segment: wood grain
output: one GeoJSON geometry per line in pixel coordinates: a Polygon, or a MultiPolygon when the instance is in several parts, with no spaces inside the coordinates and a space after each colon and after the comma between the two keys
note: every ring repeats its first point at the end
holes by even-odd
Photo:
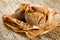
{"type": "MultiPolygon", "coordinates": [[[[60,0],[0,0],[0,40],[30,40],[32,39],[27,38],[26,35],[16,33],[10,29],[4,26],[2,22],[2,16],[5,14],[10,14],[14,13],[17,8],[18,8],[21,3],[26,3],[37,4],[42,5],[46,7],[50,8],[57,11],[58,14],[60,14],[60,0]]],[[[60,27],[57,27],[56,29],[44,35],[38,37],[32,40],[59,40],[60,40],[60,30],[59,32],[60,28],[60,27]]],[[[58,16],[59,17],[60,17],[60,15],[58,16]]],[[[57,18],[59,19],[60,19],[60,18],[57,18]]]]}

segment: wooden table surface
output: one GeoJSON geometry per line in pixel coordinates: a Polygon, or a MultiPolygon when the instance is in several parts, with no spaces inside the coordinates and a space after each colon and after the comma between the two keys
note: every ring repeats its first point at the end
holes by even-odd
{"type": "MultiPolygon", "coordinates": [[[[21,3],[26,3],[37,4],[42,5],[46,7],[50,8],[57,11],[58,14],[57,17],[59,21],[60,17],[59,19],[60,15],[60,0],[0,0],[0,40],[30,40],[32,39],[27,38],[26,35],[20,34],[14,32],[10,29],[4,26],[2,22],[2,15],[6,14],[10,14],[15,12],[15,11],[19,6],[21,3]]],[[[34,39],[33,40],[60,40],[60,27],[57,27],[57,28],[48,33],[38,37],[34,39]]]]}

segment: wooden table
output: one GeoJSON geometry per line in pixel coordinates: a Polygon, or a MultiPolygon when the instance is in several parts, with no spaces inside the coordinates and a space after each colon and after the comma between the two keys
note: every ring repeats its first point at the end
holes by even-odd
{"type": "MultiPolygon", "coordinates": [[[[46,7],[50,8],[57,11],[58,15],[57,17],[58,17],[59,20],[60,18],[59,19],[60,13],[60,0],[0,0],[0,40],[30,40],[32,39],[27,39],[29,38],[25,37],[26,35],[19,34],[14,32],[10,29],[4,26],[2,22],[2,15],[6,14],[10,14],[15,12],[15,11],[19,6],[21,3],[26,3],[37,4],[42,5],[46,7]]],[[[32,40],[60,40],[60,27],[55,28],[57,29],[51,31],[51,32],[48,33],[38,37],[32,40]]]]}

